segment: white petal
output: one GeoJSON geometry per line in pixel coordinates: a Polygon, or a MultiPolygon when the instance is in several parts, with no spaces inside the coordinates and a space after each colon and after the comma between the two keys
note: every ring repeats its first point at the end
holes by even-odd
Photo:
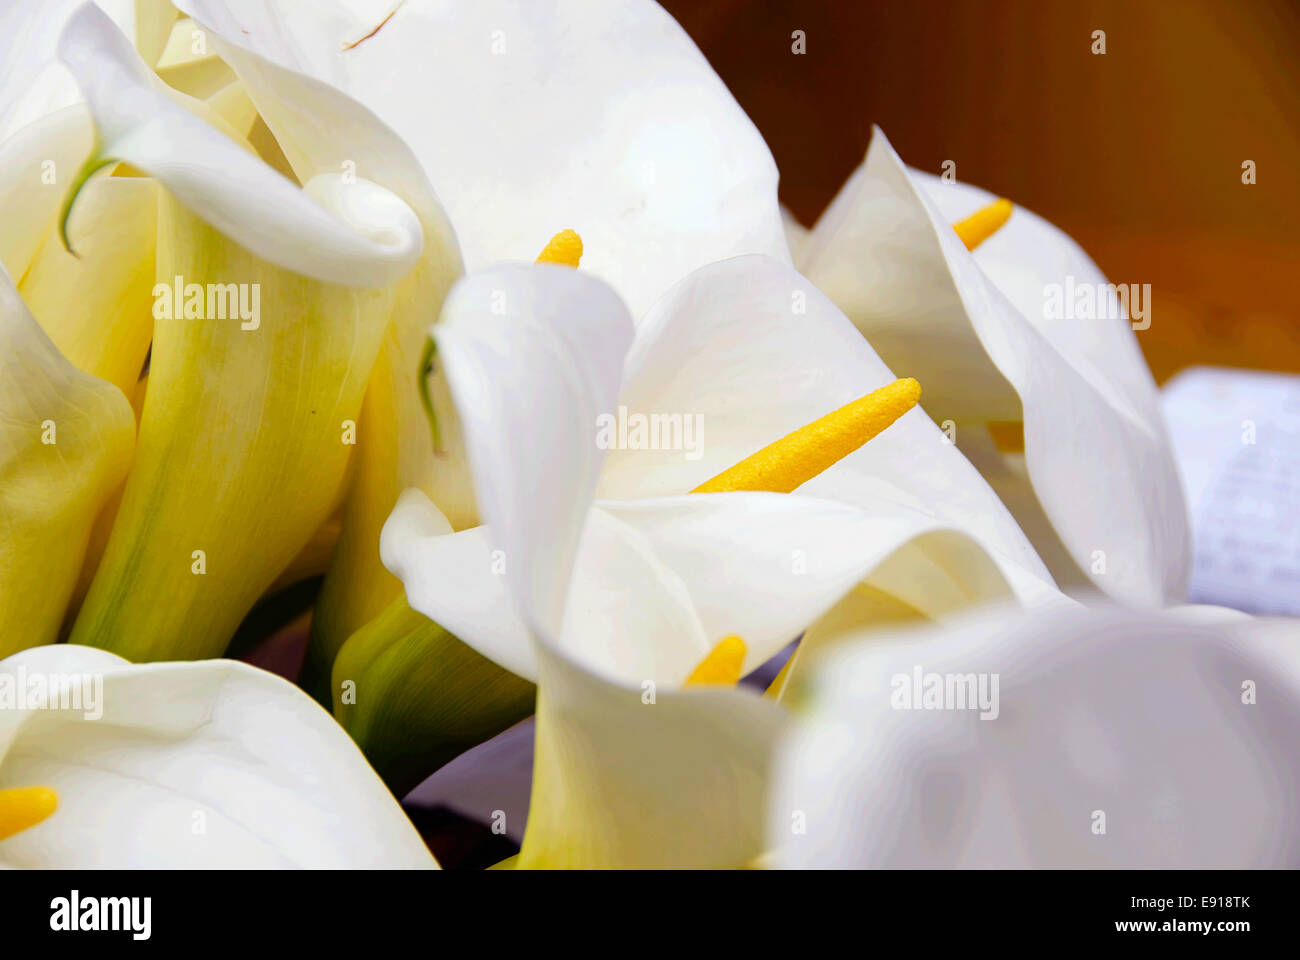
{"type": "MultiPolygon", "coordinates": [[[[996,288],[1068,358],[1081,361],[1104,373],[1123,393],[1127,403],[1154,432],[1163,431],[1157,388],[1128,320],[1122,318],[1119,303],[1104,274],[1080,246],[1063,231],[1031,211],[1017,205],[1009,220],[973,252],[974,260],[996,288]],[[1049,317],[1044,309],[1045,292],[1051,284],[1065,286],[1067,282],[1102,290],[1107,300],[1106,317],[1091,321],[1049,317]]],[[[972,185],[943,182],[940,178],[912,169],[909,173],[938,210],[944,223],[954,223],[998,199],[995,195],[972,185]]]]}
{"type": "MultiPolygon", "coordinates": [[[[604,502],[590,511],[577,552],[558,645],[590,670],[632,687],[649,680],[676,688],[722,638],[733,633],[746,642],[745,673],[764,663],[862,582],[883,590],[922,614],[941,619],[965,608],[1013,596],[998,567],[976,542],[929,516],[889,503],[869,512],[815,498],[758,493],[701,495],[604,502]]],[[[408,603],[487,657],[531,681],[538,677],[529,631],[513,610],[503,584],[507,555],[494,553],[488,531],[484,527],[453,534],[430,522],[437,509],[420,493],[408,490],[387,523],[382,544],[385,564],[405,585],[408,603]]]]}
{"type": "Polygon", "coordinates": [[[781,708],[748,690],[724,688],[678,690],[609,684],[556,651],[538,647],[542,661],[533,788],[520,866],[623,868],[739,867],[749,865],[762,851],[763,804],[773,743],[785,716],[781,708]]]}
{"type": "MultiPolygon", "coordinates": [[[[1133,604],[1160,605],[1183,597],[1191,564],[1185,508],[1165,430],[1134,374],[1133,344],[1114,345],[1131,334],[1111,322],[1106,330],[1062,335],[1027,318],[988,277],[877,130],[866,160],[816,227],[803,260],[809,277],[841,305],[888,362],[922,381],[924,408],[938,419],[972,422],[1024,419],[1026,465],[1034,493],[1076,565],[1102,590],[1133,604]],[[1113,353],[1122,376],[1113,376],[1105,359],[1113,353]]],[[[1032,229],[1033,240],[1056,251],[1055,259],[1044,254],[1047,271],[1088,267],[1039,229],[1032,229]]]]}
{"type": "Polygon", "coordinates": [[[781,747],[768,824],[777,862],[786,866],[965,867],[1203,867],[1296,866],[1300,824],[1292,799],[1300,788],[1300,765],[1292,741],[1300,715],[1300,627],[1295,623],[1140,614],[1097,609],[1023,616],[987,615],[943,629],[868,636],[820,660],[815,682],[802,692],[806,719],[781,747]],[[902,697],[918,666],[924,675],[997,675],[996,710],[906,709],[902,697]],[[802,813],[806,833],[790,830],[795,811],[802,813]]]}
{"type": "MultiPolygon", "coordinates": [[[[618,448],[608,453],[599,493],[604,498],[643,497],[685,493],[777,439],[895,379],[916,373],[905,366],[891,372],[837,307],[807,279],[785,265],[764,257],[744,257],[708,266],[683,279],[644,319],[628,362],[620,404],[631,414],[677,416],[684,425],[699,425],[693,446],[655,450],[618,448]]],[[[838,500],[873,511],[886,504],[932,516],[938,524],[963,531],[982,544],[1026,599],[1051,579],[1017,525],[981,477],[922,411],[916,409],[825,473],[799,488],[798,493],[838,500]]],[[[932,385],[921,379],[923,403],[932,385]]]]}
{"type": "Polygon", "coordinates": [[[480,513],[505,557],[507,583],[530,627],[548,637],[559,636],[571,568],[603,456],[595,442],[597,416],[614,408],[624,357],[632,339],[633,323],[621,301],[604,283],[565,267],[544,264],[495,267],[466,277],[453,288],[444,307],[443,321],[434,328],[439,353],[463,428],[480,513]]]}
{"type": "MultiPolygon", "coordinates": [[[[75,81],[55,58],[58,38],[68,18],[84,0],[46,0],[40,4],[12,3],[0,12],[0,61],[6,67],[0,78],[0,142],[17,131],[55,112],[78,103],[82,99],[75,81]]],[[[128,36],[144,40],[139,31],[149,34],[166,3],[159,0],[140,2],[133,0],[96,0],[96,4],[128,36]]],[[[141,54],[147,56],[148,42],[142,45],[141,54]]]]}
{"type": "Polygon", "coordinates": [[[127,161],[156,177],[186,205],[216,229],[269,262],[316,279],[360,286],[383,287],[397,282],[417,263],[424,243],[419,219],[399,197],[360,176],[348,184],[340,174],[314,178],[304,191],[171,99],[108,17],[91,4],[80,8],[69,20],[59,41],[59,56],[78,81],[95,120],[100,140],[98,156],[127,161]]]}
{"type": "Polygon", "coordinates": [[[675,279],[705,263],[742,253],[764,253],[789,259],[776,196],[777,169],[761,137],[683,30],[657,4],[644,0],[580,0],[564,3],[493,0],[451,4],[425,0],[344,4],[328,0],[274,10],[259,2],[184,0],[179,6],[231,43],[246,46],[272,62],[335,85],[367,106],[411,144],[455,224],[470,270],[504,259],[532,259],[556,231],[575,228],[585,240],[583,267],[613,284],[638,317],[675,279]]]}
{"type": "Polygon", "coordinates": [[[530,779],[514,746],[532,735],[532,727],[515,728],[481,751],[452,763],[417,791],[414,798],[476,813],[485,822],[504,810],[507,830],[517,831],[527,809],[529,820],[521,866],[742,866],[761,852],[761,806],[770,747],[782,715],[779,708],[748,691],[676,688],[710,647],[694,611],[690,592],[635,528],[598,508],[591,510],[578,551],[562,636],[556,647],[532,643],[526,626],[513,616],[498,573],[491,573],[484,527],[443,536],[428,504],[421,519],[420,500],[408,493],[384,530],[385,563],[405,581],[409,602],[485,654],[519,673],[522,656],[532,659],[524,675],[539,680],[538,750],[530,804],[519,795],[530,779]],[[506,767],[486,770],[481,765],[494,759],[506,767]]]}
{"type": "Polygon", "coordinates": [[[408,604],[499,665],[524,678],[535,681],[537,670],[531,634],[516,610],[505,583],[506,555],[497,551],[486,527],[477,527],[455,533],[429,498],[419,490],[405,490],[384,526],[379,543],[384,567],[403,582],[408,604]]]}
{"type": "Polygon", "coordinates": [[[707,635],[693,605],[693,594],[679,574],[661,559],[651,542],[636,527],[603,510],[593,508],[587,518],[566,603],[564,625],[557,644],[580,664],[604,677],[634,687],[648,681],[679,686],[724,634],[707,635]]]}
{"type": "Polygon", "coordinates": [[[315,702],[283,679],[241,663],[225,660],[138,665],[93,648],[57,645],[35,648],[3,661],[0,676],[83,676],[102,679],[102,719],[78,710],[7,710],[11,721],[0,733],[0,787],[48,785],[59,794],[59,807],[49,819],[3,842],[0,859],[8,866],[78,868],[275,867],[436,867],[415,829],[343,730],[315,702]]]}
{"type": "MultiPolygon", "coordinates": [[[[682,682],[711,646],[726,635],[739,635],[746,643],[745,673],[767,661],[862,581],[876,585],[923,613],[939,618],[979,603],[1008,599],[1013,595],[995,564],[977,544],[931,517],[891,503],[864,511],[828,500],[769,493],[702,494],[631,501],[603,501],[600,507],[643,538],[656,563],[670,570],[683,585],[709,644],[692,659],[685,649],[674,665],[665,652],[659,674],[623,674],[626,680],[652,679],[682,682]]],[[[581,561],[574,580],[592,576],[581,561]]]]}
{"type": "Polygon", "coordinates": [[[811,235],[811,230],[803,226],[789,209],[782,205],[781,211],[784,233],[793,259],[797,264],[811,235]]]}
{"type": "MultiPolygon", "coordinates": [[[[691,604],[691,596],[676,573],[663,564],[638,530],[595,508],[586,517],[563,613],[562,627],[547,636],[604,677],[635,684],[648,680],[679,685],[722,635],[707,639],[691,604]]],[[[452,534],[433,523],[436,508],[421,492],[406,491],[385,526],[380,545],[385,566],[403,582],[409,605],[497,664],[533,682],[538,674],[532,635],[507,593],[506,578],[510,573],[509,553],[494,548],[495,541],[486,526],[452,534]]]]}

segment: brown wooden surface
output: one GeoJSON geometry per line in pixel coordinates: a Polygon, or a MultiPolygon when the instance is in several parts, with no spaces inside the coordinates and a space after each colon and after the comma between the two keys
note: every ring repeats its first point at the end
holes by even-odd
{"type": "Polygon", "coordinates": [[[804,223],[811,223],[865,153],[872,123],[881,125],[907,163],[938,173],[944,160],[956,161],[958,177],[1000,193],[1054,221],[1083,244],[1114,282],[1152,283],[1152,326],[1138,337],[1159,380],[1194,362],[1300,371],[1300,0],[665,0],[763,133],[782,171],[781,198],[804,223]],[[1107,54],[1091,54],[1092,30],[1106,31],[1107,54]],[[791,32],[806,31],[807,54],[791,53],[791,32]],[[1241,184],[1241,163],[1255,160],[1257,184],[1241,184]]]}

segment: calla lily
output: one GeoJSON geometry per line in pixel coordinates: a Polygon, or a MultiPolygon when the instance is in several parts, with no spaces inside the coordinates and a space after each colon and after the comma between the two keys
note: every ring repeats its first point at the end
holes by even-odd
{"type": "MultiPolygon", "coordinates": [[[[651,0],[547,3],[507,0],[453,5],[415,0],[401,4],[325,2],[303,5],[187,0],[179,4],[212,38],[213,46],[236,72],[298,171],[301,151],[326,147],[362,172],[386,161],[385,154],[364,154],[347,138],[331,136],[323,144],[319,124],[326,83],[368,108],[407,143],[447,210],[469,267],[532,257],[562,227],[575,227],[589,242],[584,268],[611,282],[639,316],[670,285],[695,267],[744,252],[787,258],[776,197],[777,170],[761,137],[683,30],[651,0]]],[[[439,369],[430,378],[434,402],[443,412],[444,458],[433,458],[426,422],[410,386],[431,319],[411,313],[395,326],[371,380],[343,532],[314,617],[304,681],[317,689],[345,640],[401,596],[400,586],[377,562],[379,530],[403,488],[415,486],[429,494],[457,530],[479,522],[463,458],[460,430],[439,369]]],[[[436,312],[445,286],[424,303],[436,312]]]]}
{"type": "Polygon", "coordinates": [[[864,631],[821,659],[797,694],[801,716],[779,747],[769,814],[770,864],[802,867],[1038,867],[1231,868],[1295,865],[1300,826],[1294,803],[1300,772],[1292,737],[1300,718],[1300,630],[1295,621],[1263,621],[1215,608],[1182,608],[1154,614],[1097,608],[1031,613],[984,612],[966,621],[918,630],[864,631]]]}
{"type": "MultiPolygon", "coordinates": [[[[726,574],[746,549],[770,548],[725,534],[728,523],[747,530],[755,521],[723,504],[760,504],[770,530],[783,510],[794,528],[805,504],[763,495],[719,499],[686,495],[766,445],[894,378],[833,304],[790,268],[762,257],[747,257],[705,267],[674,288],[640,325],[617,387],[624,420],[653,415],[701,419],[701,443],[694,449],[647,449],[618,442],[605,454],[597,482],[601,510],[652,535],[660,549],[708,522],[721,550],[734,550],[726,574]],[[661,516],[626,503],[647,498],[670,509],[661,516]],[[792,296],[802,303],[801,312],[791,312],[792,296]]],[[[1012,594],[1029,604],[1053,600],[1057,593],[1026,541],[982,480],[924,415],[912,411],[866,445],[797,488],[838,523],[856,508],[905,518],[894,533],[905,540],[935,533],[933,540],[921,539],[895,572],[879,571],[882,587],[934,617],[978,601],[1012,594]]],[[[429,614],[472,645],[494,645],[488,654],[525,677],[534,674],[526,631],[513,629],[498,576],[483,582],[498,585],[486,597],[476,594],[480,571],[492,567],[484,528],[443,536],[450,528],[424,496],[408,493],[386,527],[386,564],[401,564],[406,546],[436,543],[439,557],[408,571],[438,604],[449,602],[448,621],[429,614]],[[477,626],[465,620],[471,605],[489,619],[477,626]]],[[[444,312],[444,325],[515,331],[521,345],[498,349],[476,374],[480,393],[457,404],[462,417],[479,416],[470,408],[491,402],[503,383],[517,384],[525,372],[514,368],[545,348],[525,349],[529,310],[555,310],[534,286],[560,282],[553,267],[482,270],[444,312]]],[[[773,551],[773,575],[836,597],[835,566],[820,567],[829,545],[791,530],[773,551]]],[[[744,616],[753,641],[760,633],[783,645],[806,624],[806,613],[755,607],[739,582],[725,616],[744,616]]],[[[571,409],[521,405],[521,416],[571,420],[581,415],[571,409]]],[[[568,438],[566,449],[591,445],[592,434],[568,438]]],[[[753,654],[745,661],[751,670],[766,658],[753,654]]],[[[553,458],[549,470],[573,469],[553,458]]]]}
{"type": "Polygon", "coordinates": [[[61,353],[28,312],[6,272],[0,267],[0,655],[55,641],[76,582],[97,514],[123,480],[131,460],[136,427],[130,405],[117,387],[77,370],[61,353]]]}
{"type": "MultiPolygon", "coordinates": [[[[377,561],[378,532],[399,491],[414,484],[436,496],[455,515],[473,512],[454,423],[448,427],[446,457],[436,458],[418,393],[419,361],[428,322],[436,314],[447,286],[460,271],[459,250],[419,163],[406,144],[361,104],[323,82],[280,65],[243,45],[249,39],[242,29],[230,25],[215,8],[198,25],[205,30],[211,46],[236,73],[259,110],[260,120],[284,150],[285,162],[301,181],[325,171],[357,172],[381,182],[403,198],[418,214],[426,236],[426,256],[399,290],[392,319],[371,374],[364,407],[356,424],[357,450],[344,508],[341,534],[313,622],[314,641],[304,668],[304,681],[323,699],[329,699],[325,684],[336,651],[352,632],[383,611],[400,589],[377,561]],[[320,116],[332,116],[331,130],[321,129],[320,116]]],[[[436,381],[432,391],[445,400],[445,386],[436,381]]]]}
{"type": "Polygon", "coordinates": [[[999,491],[1061,583],[1098,589],[1127,603],[1159,607],[1184,598],[1191,560],[1186,512],[1156,392],[1114,288],[1075,242],[1046,221],[977,189],[908,170],[878,129],[866,158],[819,220],[801,250],[799,268],[841,306],[889,365],[910,371],[927,386],[924,406],[936,420],[952,422],[958,443],[999,491]],[[1023,425],[1023,454],[1003,457],[985,427],[1002,422],[1023,425]],[[1051,306],[1077,289],[1090,292],[1093,305],[1085,316],[1051,306]],[[966,244],[951,227],[955,220],[966,236],[966,244]]]}
{"type": "MultiPolygon", "coordinates": [[[[427,308],[421,300],[456,248],[436,219],[427,188],[417,197],[422,214],[377,181],[321,171],[299,189],[206,119],[195,116],[163,90],[105,16],[88,5],[71,16],[58,51],[83,90],[99,136],[88,172],[111,160],[125,161],[161,182],[155,298],[180,287],[157,318],[137,455],[105,553],[71,635],[74,641],[110,647],[138,659],[220,653],[243,615],[328,517],[341,496],[363,396],[394,312],[427,308]],[[252,292],[259,315],[205,317],[203,290],[229,293],[230,283],[252,292]],[[252,556],[240,546],[254,530],[260,547],[252,556]]],[[[357,113],[356,143],[389,156],[371,172],[407,187],[421,182],[418,168],[374,119],[357,113]]],[[[75,211],[83,178],[67,201],[75,211]]]]}
{"type": "Polygon", "coordinates": [[[228,660],[134,665],[106,651],[72,645],[52,645],[26,651],[0,662],[0,866],[71,868],[437,867],[436,862],[399,805],[334,720],[296,687],[265,671],[228,660]]]}
{"type": "Polygon", "coordinates": [[[534,792],[520,865],[660,864],[742,864],[758,853],[750,819],[764,767],[763,740],[777,720],[760,698],[737,691],[679,689],[687,681],[735,680],[772,656],[861,582],[899,597],[937,618],[980,600],[1017,596],[1036,603],[1055,591],[981,480],[923,414],[911,412],[790,496],[761,492],[689,493],[729,475],[718,464],[753,461],[762,431],[779,436],[792,419],[834,408],[892,377],[835,307],[786,265],[752,256],[698,270],[661,301],[636,332],[620,300],[594,278],[553,266],[504,266],[472,274],[453,288],[434,336],[462,420],[479,503],[488,526],[454,533],[431,501],[416,490],[403,495],[380,541],[385,564],[404,582],[410,605],[510,671],[539,682],[534,792]],[[702,415],[707,433],[697,460],[677,450],[602,451],[598,424],[626,399],[630,410],[702,415]],[[694,810],[725,801],[733,815],[732,833],[710,839],[694,810]],[[669,830],[696,838],[666,851],[659,839],[669,830]],[[958,520],[959,504],[985,503],[976,520],[958,520]],[[790,314],[791,292],[802,293],[806,311],[790,314]],[[629,836],[628,819],[648,818],[646,828],[629,836]],[[813,486],[838,501],[805,494],[813,486]],[[593,500],[597,492],[628,498],[593,500]]]}

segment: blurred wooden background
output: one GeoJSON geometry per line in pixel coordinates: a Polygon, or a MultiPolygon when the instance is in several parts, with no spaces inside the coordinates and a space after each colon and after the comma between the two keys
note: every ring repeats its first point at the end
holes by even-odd
{"type": "Polygon", "coordinates": [[[1194,362],[1300,371],[1300,0],[662,0],[692,36],[767,139],[782,173],[781,198],[804,224],[811,224],[864,154],[873,122],[880,125],[909,164],[938,173],[944,160],[955,160],[957,177],[1003,194],[1052,220],[1080,241],[1114,282],[1152,283],[1152,326],[1137,335],[1159,380],[1194,362]],[[1243,160],[1255,160],[1257,183],[1249,187],[1240,180],[1243,160]],[[1105,30],[1106,55],[1091,53],[1093,30],[1105,30]],[[793,55],[791,33],[805,31],[807,54],[793,55]]]}

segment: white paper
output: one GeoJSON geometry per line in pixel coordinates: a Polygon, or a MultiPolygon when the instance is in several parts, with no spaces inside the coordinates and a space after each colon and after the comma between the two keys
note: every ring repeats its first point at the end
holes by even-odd
{"type": "Polygon", "coordinates": [[[1189,601],[1233,607],[1251,613],[1300,615],[1300,376],[1210,367],[1198,367],[1182,372],[1164,387],[1163,404],[1192,516],[1195,557],[1189,601]]]}

